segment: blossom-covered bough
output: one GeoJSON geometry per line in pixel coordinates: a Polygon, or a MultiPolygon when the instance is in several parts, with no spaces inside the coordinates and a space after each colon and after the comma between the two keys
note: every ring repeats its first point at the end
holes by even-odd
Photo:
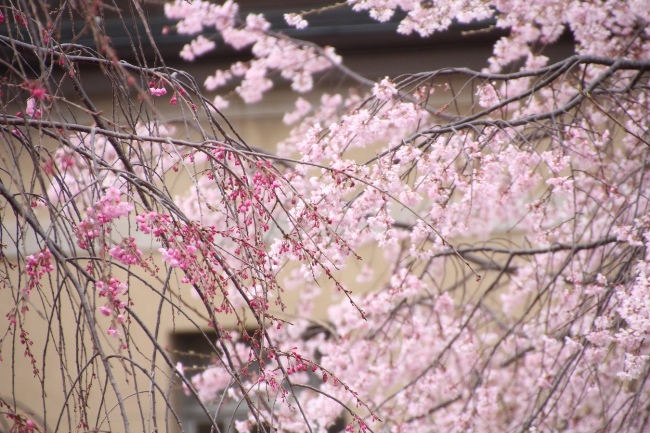
{"type": "MultiPolygon", "coordinates": [[[[346,431],[405,432],[650,431],[650,251],[650,134],[650,9],[645,1],[349,1],[340,5],[386,22],[400,9],[399,32],[427,37],[456,23],[482,22],[505,30],[483,72],[454,67],[371,81],[348,69],[335,51],[277,33],[262,15],[240,16],[236,2],[175,1],[164,8],[174,25],[164,31],[195,36],[179,54],[189,62],[224,44],[251,51],[251,59],[214,72],[201,86],[191,75],[166,65],[146,20],[146,3],[11,1],[0,6],[1,83],[0,146],[1,169],[0,342],[0,429],[11,431],[184,431],[184,420],[171,399],[175,386],[194,398],[216,432],[221,418],[238,431],[326,432],[343,417],[346,431]],[[220,112],[233,97],[255,104],[275,85],[285,79],[300,96],[283,120],[293,129],[273,150],[243,140],[220,112]],[[161,343],[170,323],[188,323],[200,332],[217,331],[205,344],[213,361],[206,370],[176,363],[175,351],[161,343]],[[125,27],[134,61],[123,61],[107,36],[103,16],[134,16],[146,31],[125,27]],[[356,83],[348,93],[318,93],[313,76],[331,70],[356,83]],[[574,55],[552,63],[542,52],[568,31],[574,40],[574,55]],[[112,88],[110,102],[99,104],[92,85],[112,88]],[[84,23],[68,41],[63,24],[84,23]],[[248,409],[242,419],[227,401],[248,409]],[[90,34],[94,47],[77,43],[90,34]]],[[[286,15],[287,23],[300,29],[309,25],[310,12],[286,15]]]]}

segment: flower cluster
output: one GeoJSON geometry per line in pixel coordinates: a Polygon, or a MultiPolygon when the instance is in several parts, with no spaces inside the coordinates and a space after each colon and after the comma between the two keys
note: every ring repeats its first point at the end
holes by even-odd
{"type": "Polygon", "coordinates": [[[106,333],[113,337],[118,337],[120,334],[117,327],[123,324],[125,320],[124,312],[123,311],[126,304],[121,298],[122,295],[128,292],[128,288],[127,284],[123,283],[117,278],[108,278],[110,279],[95,282],[95,288],[99,296],[107,298],[106,304],[98,308],[99,312],[103,315],[108,317],[113,316],[111,324],[106,333]]]}
{"type": "Polygon", "coordinates": [[[121,193],[116,187],[110,187],[106,192],[92,207],[88,208],[85,217],[74,229],[78,239],[77,243],[80,248],[85,249],[91,248],[94,239],[101,239],[107,234],[111,232],[111,224],[114,220],[127,215],[135,208],[130,202],[121,201],[121,193]]]}
{"type": "Polygon", "coordinates": [[[26,257],[26,261],[25,270],[28,276],[36,280],[40,279],[45,273],[53,272],[54,267],[51,261],[51,254],[49,248],[45,247],[39,254],[35,255],[30,255],[26,257]]]}
{"type": "Polygon", "coordinates": [[[216,43],[202,36],[198,36],[197,38],[193,40],[190,44],[186,44],[180,54],[181,58],[187,61],[194,61],[196,57],[199,57],[212,50],[216,47],[216,43]]]}
{"type": "MultiPolygon", "coordinates": [[[[40,431],[36,423],[29,417],[11,413],[9,413],[4,416],[12,422],[9,432],[12,433],[32,433],[40,431]]],[[[1,24],[1,18],[0,21],[1,24]]]]}
{"type": "Polygon", "coordinates": [[[132,265],[142,263],[142,253],[135,244],[135,238],[131,237],[125,237],[121,242],[121,243],[111,248],[109,251],[110,256],[114,259],[126,265],[132,265]]]}
{"type": "MultiPolygon", "coordinates": [[[[200,33],[206,28],[213,28],[220,33],[225,43],[239,50],[251,45],[254,59],[246,63],[234,63],[229,70],[217,70],[214,76],[207,78],[205,86],[213,91],[235,77],[241,77],[241,81],[235,90],[247,104],[260,101],[264,93],[272,88],[273,82],[267,77],[276,70],[282,77],[291,81],[293,89],[299,92],[307,92],[313,88],[313,75],[326,70],[339,63],[340,59],[331,48],[317,50],[311,46],[298,43],[286,38],[268,33],[270,25],[263,16],[250,13],[242,23],[238,17],[239,6],[231,0],[226,1],[223,5],[216,5],[202,0],[189,3],[179,0],[165,4],[165,13],[169,19],[179,20],[176,26],[178,33],[192,35],[200,33]]],[[[200,34],[195,40],[185,46],[180,57],[191,61],[213,49],[217,46],[200,34]]],[[[292,15],[286,18],[298,27],[304,27],[303,20],[296,20],[292,15]]]]}

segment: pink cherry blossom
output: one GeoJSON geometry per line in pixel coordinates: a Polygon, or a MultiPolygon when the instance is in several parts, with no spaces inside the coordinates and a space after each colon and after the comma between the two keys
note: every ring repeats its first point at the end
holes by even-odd
{"type": "Polygon", "coordinates": [[[289,25],[298,29],[303,29],[307,27],[308,26],[308,22],[299,14],[293,13],[283,15],[285,20],[289,25]]]}
{"type": "MultiPolygon", "coordinates": [[[[8,35],[0,40],[16,49],[0,51],[7,68],[0,97],[19,108],[0,115],[1,158],[0,315],[0,382],[11,384],[0,392],[0,407],[10,431],[191,429],[186,413],[201,417],[190,421],[249,432],[268,428],[289,433],[330,431],[334,426],[352,432],[640,432],[646,429],[650,366],[650,216],[648,146],[650,43],[650,10],[645,1],[511,0],[354,0],[286,11],[291,37],[270,27],[274,19],[233,1],[176,0],[165,5],[169,39],[173,32],[191,37],[180,57],[193,62],[218,47],[242,50],[236,62],[192,76],[131,34],[136,62],[124,57],[119,41],[104,33],[104,15],[116,12],[79,3],[74,13],[86,26],[85,40],[67,40],[61,20],[35,13],[20,2],[2,10],[8,35]],[[298,39],[308,20],[331,9],[338,13],[360,13],[417,39],[452,30],[472,42],[499,34],[481,70],[452,67],[387,76],[381,69],[362,77],[332,49],[298,39]],[[234,100],[270,104],[289,129],[279,144],[268,142],[278,131],[240,131],[228,113],[266,112],[267,106],[223,111],[234,100]],[[97,81],[114,85],[108,101],[86,86],[97,81]],[[296,96],[264,100],[277,85],[296,96]],[[46,390],[66,389],[66,402],[46,390]],[[182,347],[197,336],[203,347],[182,347]],[[155,101],[170,89],[169,105],[155,101]],[[177,391],[184,408],[174,407],[177,391]]],[[[380,39],[367,41],[378,53],[387,46],[380,39]]],[[[134,24],[148,32],[135,7],[134,24]]]]}
{"type": "Polygon", "coordinates": [[[216,43],[200,35],[189,44],[185,44],[180,54],[181,58],[187,61],[194,61],[196,57],[199,57],[212,50],[216,48],[216,43]]]}
{"type": "Polygon", "coordinates": [[[163,96],[168,93],[167,92],[166,88],[163,86],[159,87],[150,87],[149,92],[154,96],[163,96]]]}

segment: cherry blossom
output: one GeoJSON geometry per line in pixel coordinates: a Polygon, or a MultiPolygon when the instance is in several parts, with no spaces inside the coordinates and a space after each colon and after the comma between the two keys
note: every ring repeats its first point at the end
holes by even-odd
{"type": "MultiPolygon", "coordinates": [[[[175,32],[195,38],[182,49],[180,57],[190,62],[228,45],[251,55],[197,78],[156,58],[155,63],[118,61],[91,5],[77,5],[97,46],[91,49],[62,39],[58,26],[16,5],[2,10],[15,38],[0,37],[12,50],[2,96],[24,112],[1,115],[3,220],[0,265],[0,305],[6,321],[0,332],[0,356],[15,390],[16,366],[24,357],[43,392],[33,416],[0,391],[0,406],[14,431],[185,429],[172,404],[174,391],[184,392],[211,425],[225,410],[232,428],[244,433],[268,427],[281,432],[326,431],[334,425],[356,432],[645,431],[650,393],[646,383],[650,370],[650,215],[648,155],[648,8],[644,1],[489,1],[351,0],[331,7],[348,8],[380,22],[396,21],[398,33],[428,37],[454,27],[503,32],[483,70],[444,68],[370,80],[350,71],[333,49],[290,38],[272,28],[273,21],[255,11],[243,15],[237,2],[177,1],[165,5],[165,16],[173,22],[163,38],[175,32]],[[257,104],[283,79],[296,99],[281,119],[291,129],[279,144],[249,142],[219,113],[236,97],[257,104]],[[95,69],[114,85],[113,110],[101,110],[78,76],[78,66],[95,69]],[[195,364],[177,361],[192,354],[164,344],[165,334],[190,328],[203,339],[208,354],[195,364]],[[545,48],[570,36],[574,55],[559,60],[545,48]],[[328,94],[319,89],[319,74],[328,71],[342,84],[328,94]],[[54,385],[65,388],[68,401],[56,403],[45,391],[54,385]],[[30,53],[42,54],[48,61],[35,65],[30,53]],[[33,338],[37,326],[45,327],[44,340],[33,338]],[[61,93],[68,86],[77,92],[73,98],[61,93]]],[[[286,13],[284,20],[298,31],[317,10],[286,13]]]]}
{"type": "Polygon", "coordinates": [[[299,14],[293,13],[289,13],[291,14],[285,14],[284,17],[285,21],[291,26],[295,27],[298,29],[303,29],[307,27],[308,26],[308,22],[299,14]]]}
{"type": "Polygon", "coordinates": [[[180,54],[181,58],[187,61],[194,61],[196,57],[199,57],[212,50],[216,47],[216,43],[200,35],[189,44],[184,45],[183,49],[180,54]]]}

